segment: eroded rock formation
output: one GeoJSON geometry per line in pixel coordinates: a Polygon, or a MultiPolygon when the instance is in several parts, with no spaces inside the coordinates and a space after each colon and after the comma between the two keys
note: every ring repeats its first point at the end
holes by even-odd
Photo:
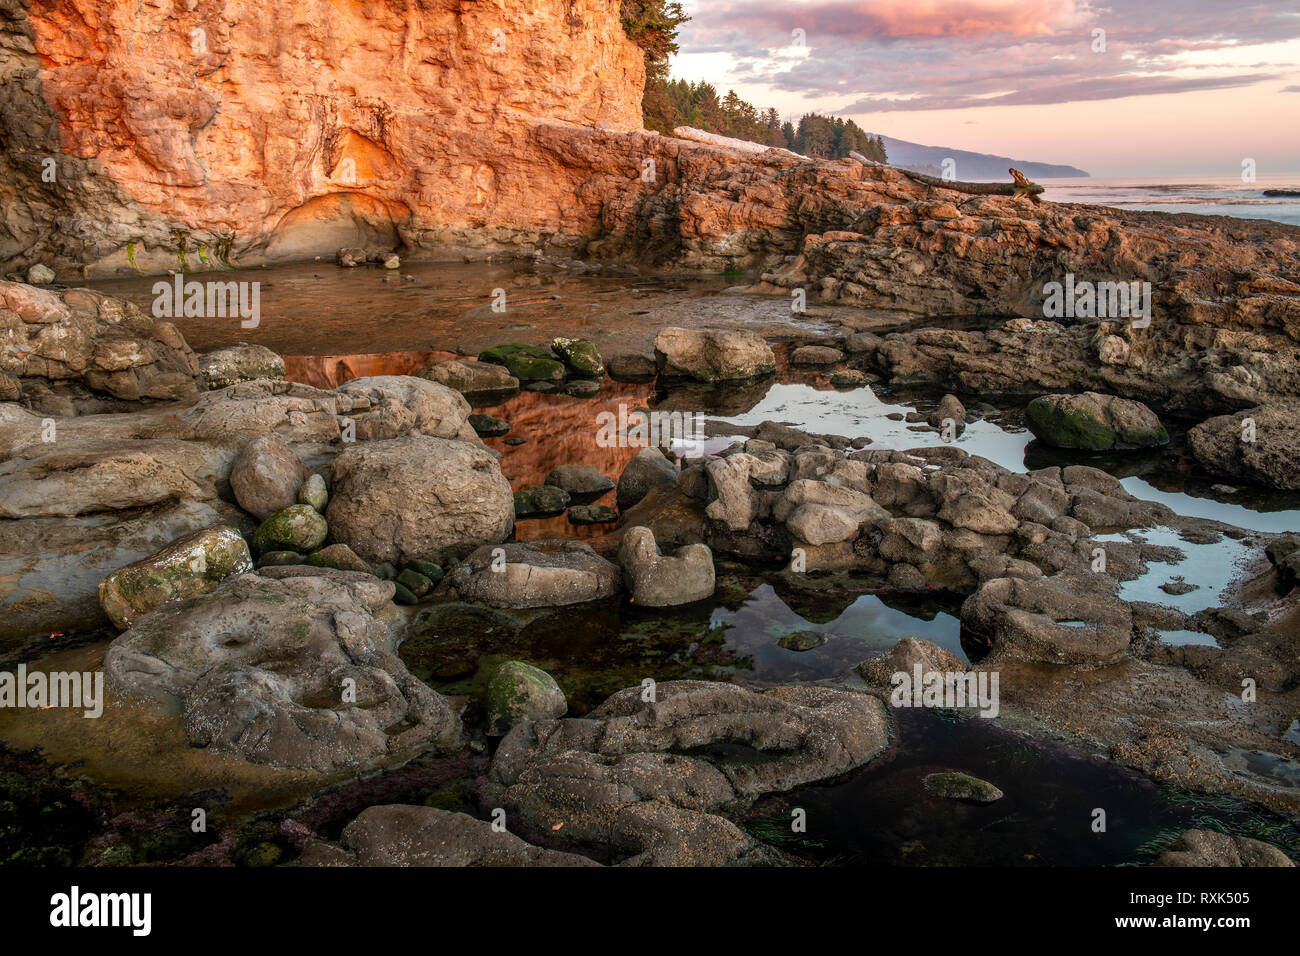
{"type": "Polygon", "coordinates": [[[305,6],[272,3],[238,7],[219,0],[203,0],[184,9],[100,0],[57,2],[6,0],[0,9],[5,37],[0,73],[4,231],[0,260],[47,255],[61,272],[85,265],[93,270],[205,268],[223,261],[291,258],[353,246],[459,247],[531,242],[557,232],[583,188],[583,170],[535,146],[534,127],[541,120],[626,130],[640,126],[641,51],[625,37],[613,0],[542,0],[528,4],[450,0],[343,5],[314,0],[305,6]],[[48,159],[57,168],[53,183],[41,178],[48,159]]]}

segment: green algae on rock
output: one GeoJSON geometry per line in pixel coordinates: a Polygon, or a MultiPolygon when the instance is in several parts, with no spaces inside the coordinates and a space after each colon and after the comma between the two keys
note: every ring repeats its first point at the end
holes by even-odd
{"type": "Polygon", "coordinates": [[[1048,395],[1034,399],[1026,408],[1026,424],[1036,437],[1048,444],[1060,448],[1100,451],[1146,448],[1168,444],[1170,436],[1155,414],[1143,403],[1092,392],[1086,392],[1079,395],[1048,395]]]}
{"type": "Polygon", "coordinates": [[[401,586],[417,598],[424,597],[433,589],[433,582],[426,576],[414,570],[407,568],[399,573],[395,580],[397,584],[401,586]]]}
{"type": "Polygon", "coordinates": [[[521,343],[508,343],[484,350],[478,357],[478,361],[504,366],[512,376],[522,382],[545,381],[562,381],[565,377],[565,365],[546,349],[521,343]]]}
{"type": "Polygon", "coordinates": [[[290,550],[300,552],[310,552],[320,546],[326,539],[328,532],[326,520],[311,506],[303,504],[294,504],[273,513],[255,530],[252,541],[253,549],[259,554],[279,550],[290,550]]]}
{"type": "Polygon", "coordinates": [[[560,487],[553,485],[535,485],[513,493],[515,514],[516,518],[551,516],[560,514],[569,506],[570,494],[560,487]]]}
{"type": "Polygon", "coordinates": [[[563,337],[557,337],[551,341],[551,348],[575,374],[584,376],[601,377],[605,374],[605,368],[598,348],[595,342],[589,339],[571,339],[563,337]]]}
{"type": "Polygon", "coordinates": [[[512,660],[502,664],[488,683],[485,701],[489,724],[488,732],[495,735],[505,734],[519,721],[562,717],[567,711],[567,703],[564,694],[554,679],[544,671],[522,661],[512,660]]]}
{"type": "Polygon", "coordinates": [[[118,569],[103,579],[99,586],[100,603],[113,624],[123,630],[130,627],[139,616],[170,600],[195,596],[210,591],[231,575],[252,571],[253,565],[247,545],[235,528],[220,526],[201,529],[182,536],[150,557],[118,569]]]}

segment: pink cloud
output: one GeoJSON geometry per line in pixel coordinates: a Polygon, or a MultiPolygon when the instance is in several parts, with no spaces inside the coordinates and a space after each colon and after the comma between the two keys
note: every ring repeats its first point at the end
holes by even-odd
{"type": "Polygon", "coordinates": [[[883,39],[907,39],[937,37],[965,38],[1048,35],[1079,22],[1088,9],[1086,3],[1075,0],[836,0],[798,4],[768,0],[745,0],[713,5],[701,20],[707,20],[708,27],[691,31],[699,37],[706,32],[738,30],[751,33],[772,31],[787,35],[795,27],[804,29],[814,44],[814,33],[842,40],[874,38],[883,39]]]}

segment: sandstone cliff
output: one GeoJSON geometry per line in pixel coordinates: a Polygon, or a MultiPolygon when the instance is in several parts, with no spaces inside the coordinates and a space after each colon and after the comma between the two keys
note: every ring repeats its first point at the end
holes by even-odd
{"type": "Polygon", "coordinates": [[[640,126],[641,52],[622,32],[616,0],[418,0],[271,2],[76,0],[0,0],[0,199],[5,207],[0,261],[11,266],[44,257],[63,273],[207,267],[221,260],[255,263],[368,244],[435,249],[520,244],[562,231],[574,198],[572,178],[555,183],[550,159],[531,144],[531,128],[540,118],[626,131],[640,126]]]}

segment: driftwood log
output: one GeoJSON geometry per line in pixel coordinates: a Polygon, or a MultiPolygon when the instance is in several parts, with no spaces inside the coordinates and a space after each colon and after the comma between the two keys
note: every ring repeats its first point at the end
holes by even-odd
{"type": "MultiPolygon", "coordinates": [[[[901,167],[890,166],[916,181],[939,188],[948,189],[974,195],[1004,195],[1029,198],[1033,203],[1039,203],[1039,195],[1044,191],[1044,187],[1029,180],[1018,170],[1011,168],[1009,172],[1013,179],[1013,183],[988,183],[947,180],[908,170],[901,167]]],[[[873,166],[885,166],[889,165],[871,160],[857,152],[850,152],[849,156],[864,165],[873,166]]]]}
{"type": "MultiPolygon", "coordinates": [[[[867,166],[888,166],[919,182],[939,188],[948,189],[974,195],[1004,195],[1029,198],[1034,204],[1039,202],[1038,194],[1044,192],[1044,187],[1029,180],[1019,171],[1013,168],[1008,170],[1013,178],[1013,183],[984,183],[947,180],[876,162],[854,151],[849,153],[849,157],[867,166]]],[[[683,126],[672,130],[675,137],[719,147],[739,150],[746,153],[757,154],[772,151],[802,158],[808,158],[786,149],[768,146],[708,132],[691,127],[683,126]]]]}
{"type": "Polygon", "coordinates": [[[678,138],[702,143],[714,146],[739,150],[743,152],[757,154],[772,151],[782,154],[804,158],[789,150],[779,147],[771,147],[760,144],[707,132],[691,127],[683,126],[674,128],[673,135],[678,138]]]}

